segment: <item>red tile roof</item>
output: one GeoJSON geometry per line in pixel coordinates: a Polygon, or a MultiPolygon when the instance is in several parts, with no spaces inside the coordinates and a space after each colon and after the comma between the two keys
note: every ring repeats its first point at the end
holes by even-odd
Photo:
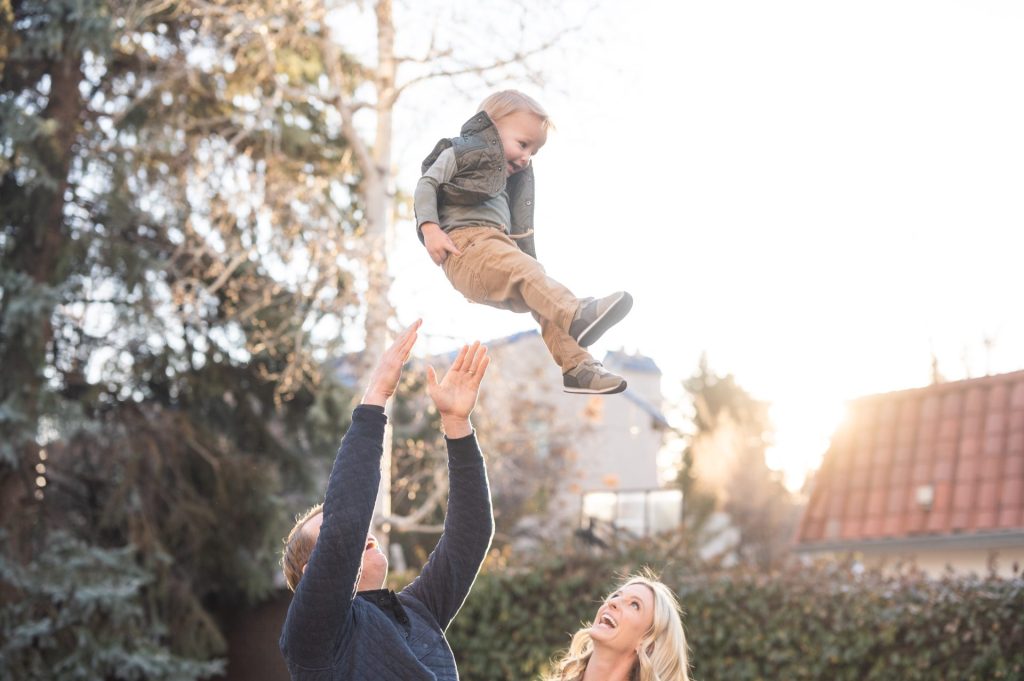
{"type": "Polygon", "coordinates": [[[1024,528],[1024,371],[860,398],[850,404],[848,418],[834,436],[816,478],[797,536],[798,547],[822,543],[845,545],[868,541],[993,533],[1024,528]]]}

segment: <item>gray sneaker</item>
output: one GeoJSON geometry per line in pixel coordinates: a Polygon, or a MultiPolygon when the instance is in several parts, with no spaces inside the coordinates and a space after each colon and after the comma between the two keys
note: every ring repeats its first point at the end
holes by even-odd
{"type": "Polygon", "coordinates": [[[627,382],[623,378],[606,370],[601,363],[595,360],[585,360],[573,369],[563,375],[564,391],[568,393],[603,394],[613,394],[621,392],[627,388],[627,382]]]}
{"type": "Polygon", "coordinates": [[[587,347],[595,342],[612,326],[621,320],[631,309],[633,301],[629,293],[625,292],[618,292],[611,295],[598,299],[587,298],[582,300],[568,331],[569,335],[573,337],[581,347],[587,347]]]}

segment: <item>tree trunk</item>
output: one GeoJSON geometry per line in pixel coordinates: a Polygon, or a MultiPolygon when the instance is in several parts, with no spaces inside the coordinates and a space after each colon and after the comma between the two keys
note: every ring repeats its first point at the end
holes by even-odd
{"type": "MultiPolygon", "coordinates": [[[[15,298],[37,297],[58,280],[67,237],[63,219],[64,195],[82,108],[78,87],[80,79],[81,55],[66,53],[51,72],[50,98],[40,118],[56,122],[56,132],[41,144],[40,158],[54,185],[38,181],[26,188],[21,209],[13,221],[12,247],[4,264],[8,270],[26,275],[34,290],[5,290],[0,308],[0,318],[6,317],[15,298]]],[[[19,551],[21,533],[34,525],[36,502],[34,497],[39,445],[35,436],[41,414],[40,403],[44,388],[44,365],[53,340],[52,318],[55,302],[48,296],[42,299],[47,303],[36,308],[32,325],[17,337],[5,338],[0,350],[0,365],[5,369],[0,384],[0,405],[9,405],[23,425],[3,435],[16,451],[15,468],[0,472],[0,525],[14,529],[11,538],[15,552],[19,551]]]]}
{"type": "MultiPolygon", "coordinates": [[[[392,249],[393,235],[392,231],[393,195],[390,185],[391,179],[392,111],[394,103],[396,68],[394,52],[394,26],[391,0],[379,0],[375,7],[378,33],[378,64],[375,81],[376,95],[376,132],[372,153],[373,167],[366,181],[366,228],[368,279],[367,285],[365,329],[367,362],[376,362],[388,344],[387,323],[394,313],[388,296],[393,280],[388,270],[388,255],[392,249]]],[[[391,516],[391,472],[392,432],[389,425],[385,434],[381,484],[375,508],[375,518],[391,516]]],[[[379,527],[381,542],[387,547],[388,527],[379,527]]]]}

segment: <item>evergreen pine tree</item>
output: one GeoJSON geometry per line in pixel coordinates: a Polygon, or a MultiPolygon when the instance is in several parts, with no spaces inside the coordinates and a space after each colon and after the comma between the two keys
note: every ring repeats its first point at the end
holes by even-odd
{"type": "Polygon", "coordinates": [[[45,678],[200,678],[215,669],[204,662],[225,652],[216,613],[259,598],[272,589],[280,540],[290,524],[288,513],[313,500],[309,474],[330,462],[343,428],[348,396],[319,370],[339,340],[354,295],[345,257],[355,237],[351,184],[356,182],[330,109],[317,94],[323,63],[304,38],[326,29],[297,15],[294,3],[144,3],[86,0],[4,2],[0,6],[0,367],[0,521],[6,530],[0,584],[3,601],[0,659],[21,673],[48,666],[68,670],[45,678]],[[102,611],[87,594],[113,590],[120,579],[125,586],[102,611]],[[273,42],[260,27],[279,27],[273,42]],[[222,20],[230,16],[257,18],[249,23],[222,20]]]}

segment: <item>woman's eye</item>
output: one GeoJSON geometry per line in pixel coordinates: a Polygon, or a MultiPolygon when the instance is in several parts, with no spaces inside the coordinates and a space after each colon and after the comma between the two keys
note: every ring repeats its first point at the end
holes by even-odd
{"type": "Polygon", "coordinates": [[[629,605],[635,610],[639,610],[639,604],[635,602],[634,602],[629,605]]]}

